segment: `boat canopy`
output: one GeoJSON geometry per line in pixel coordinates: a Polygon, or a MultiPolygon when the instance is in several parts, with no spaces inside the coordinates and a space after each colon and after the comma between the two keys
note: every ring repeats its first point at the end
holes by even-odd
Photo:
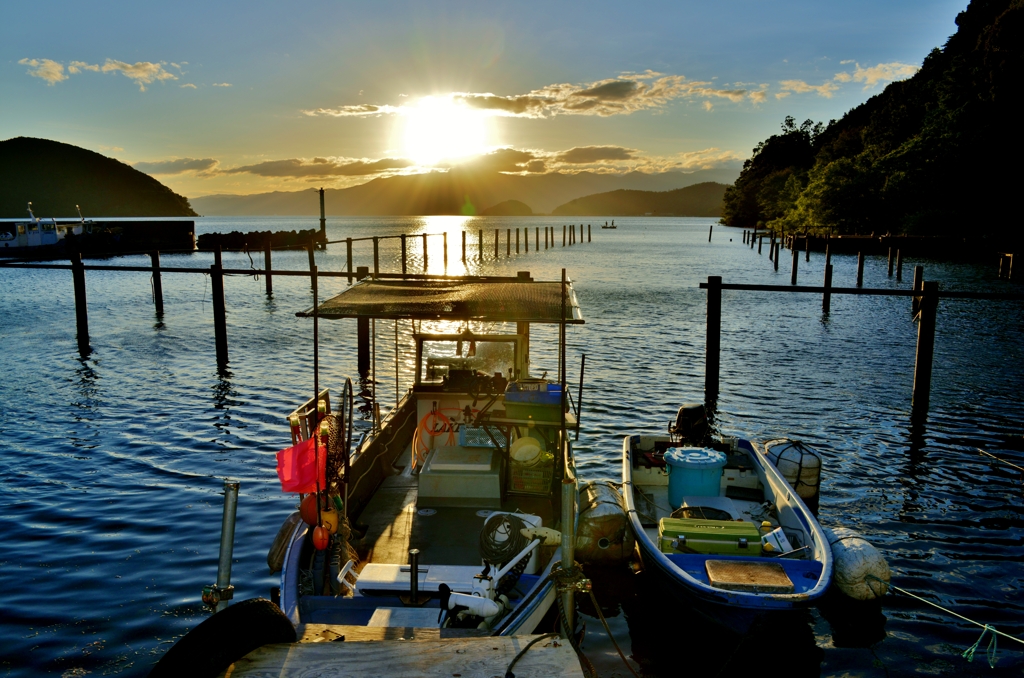
{"type": "MultiPolygon", "coordinates": [[[[322,318],[363,318],[473,320],[500,322],[559,323],[562,313],[561,282],[535,281],[521,278],[487,279],[379,279],[369,278],[357,283],[345,291],[318,305],[317,315],[322,318]]],[[[565,323],[580,324],[584,322],[571,282],[566,282],[565,323]]],[[[295,314],[300,317],[313,317],[311,308],[295,314]]]]}

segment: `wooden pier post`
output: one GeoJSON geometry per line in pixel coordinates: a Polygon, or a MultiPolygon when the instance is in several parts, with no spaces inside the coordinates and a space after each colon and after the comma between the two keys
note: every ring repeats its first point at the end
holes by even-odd
{"type": "Polygon", "coordinates": [[[826,266],[831,264],[831,255],[830,244],[827,240],[826,245],[826,253],[825,260],[826,266]]]}
{"type": "Polygon", "coordinates": [[[709,244],[712,240],[713,228],[713,222],[709,227],[709,233],[708,240],[709,244]]]}
{"type": "Polygon", "coordinates": [[[564,247],[566,246],[567,238],[567,227],[564,223],[563,226],[563,241],[562,246],[564,247]]]}
{"type": "Polygon", "coordinates": [[[897,249],[896,256],[896,281],[902,281],[902,276],[903,262],[902,257],[901,250],[897,249]]]}
{"type": "MultiPolygon", "coordinates": [[[[369,318],[363,317],[357,318],[357,368],[359,373],[365,377],[370,372],[370,331],[369,318]]],[[[369,275],[369,268],[361,266],[356,270],[356,280],[362,280],[369,275]]]]}
{"type": "Polygon", "coordinates": [[[808,262],[810,261],[810,236],[805,234],[805,261],[808,262]]]}
{"type": "MultiPolygon", "coordinates": [[[[923,290],[923,266],[915,266],[912,287],[913,291],[919,291],[923,290]]],[[[912,318],[916,318],[920,309],[921,297],[915,295],[912,299],[912,318]]]]}
{"type": "Polygon", "coordinates": [[[273,292],[272,273],[272,245],[269,237],[265,244],[264,251],[265,288],[267,296],[272,296],[273,292]]]}
{"type": "Polygon", "coordinates": [[[935,332],[938,301],[938,283],[934,281],[923,282],[923,294],[920,305],[920,317],[912,401],[912,422],[923,423],[927,416],[929,406],[931,381],[933,364],[935,332]]]}
{"type": "Polygon", "coordinates": [[[499,258],[499,248],[500,238],[499,233],[500,233],[499,229],[495,229],[494,252],[494,256],[496,260],[499,258]]]}
{"type": "Polygon", "coordinates": [[[445,272],[447,272],[448,264],[448,253],[447,236],[447,232],[443,232],[443,263],[445,272]]]}
{"type": "Polygon", "coordinates": [[[749,240],[749,243],[750,249],[753,249],[755,242],[757,238],[757,230],[755,227],[755,229],[749,240]]]}
{"type": "Polygon", "coordinates": [[[862,252],[858,252],[857,277],[856,287],[862,287],[863,285],[864,256],[862,252]]]}
{"type": "Polygon", "coordinates": [[[591,224],[587,223],[587,241],[589,244],[592,240],[591,228],[591,224]]]}
{"type": "Polygon", "coordinates": [[[742,232],[742,238],[741,242],[746,245],[747,239],[747,232],[745,228],[742,232]]]}
{"type": "Polygon", "coordinates": [[[311,282],[311,287],[312,289],[315,266],[315,259],[314,255],[315,241],[311,238],[307,246],[308,260],[308,264],[310,272],[311,282]]]}
{"type": "Polygon", "coordinates": [[[524,244],[525,252],[529,254],[529,234],[528,227],[523,227],[524,244]]]}
{"type": "Polygon", "coordinates": [[[379,275],[379,237],[374,236],[372,242],[373,240],[373,253],[374,265],[373,272],[375,278],[379,275]]]}
{"type": "Polygon", "coordinates": [[[484,256],[484,242],[483,233],[482,229],[478,229],[478,261],[482,263],[484,256]]]}
{"type": "Polygon", "coordinates": [[[888,249],[888,277],[892,277],[894,268],[894,248],[890,246],[888,249]]]}
{"type": "Polygon", "coordinates": [[[326,229],[325,208],[324,197],[325,193],[322,187],[319,190],[320,212],[319,229],[322,240],[324,244],[324,248],[326,248],[326,229]]]}
{"type": "Polygon", "coordinates": [[[211,282],[212,302],[214,318],[215,342],[217,360],[218,366],[223,367],[228,363],[228,344],[226,330],[226,313],[223,278],[222,253],[220,244],[215,251],[215,262],[211,267],[211,282]]]}
{"type": "Polygon", "coordinates": [[[75,300],[77,343],[80,354],[84,356],[90,352],[90,346],[88,322],[84,264],[83,264],[80,252],[73,252],[70,258],[71,262],[75,300]]]}
{"type": "MultiPolygon", "coordinates": [[[[795,246],[791,246],[792,257],[791,285],[797,285],[798,272],[799,252],[795,246]]],[[[795,245],[795,239],[793,244],[795,245]]]]}
{"type": "Polygon", "coordinates": [[[519,255],[520,253],[520,230],[517,226],[515,232],[516,254],[519,255]]]}
{"type": "Polygon", "coordinates": [[[155,310],[157,317],[162,317],[164,313],[164,309],[161,277],[160,268],[160,256],[159,251],[155,251],[150,254],[153,271],[153,291],[155,310]]]}
{"type": "Polygon", "coordinates": [[[401,255],[401,270],[403,275],[407,274],[407,242],[405,233],[400,235],[401,255]]]}
{"type": "Polygon", "coordinates": [[[425,272],[428,267],[428,243],[427,234],[423,232],[422,236],[423,246],[423,266],[425,272]]]}
{"type": "Polygon", "coordinates": [[[780,242],[776,240],[774,250],[775,248],[775,254],[773,262],[774,266],[774,270],[777,272],[779,269],[779,262],[781,257],[780,254],[780,242]]]}
{"type": "Polygon", "coordinates": [[[463,230],[461,235],[462,255],[462,259],[461,259],[464,264],[467,262],[467,245],[466,243],[467,239],[465,230],[463,230]]]}
{"type": "Polygon", "coordinates": [[[538,253],[540,251],[539,232],[539,227],[535,227],[535,249],[538,253]]]}
{"type": "Polygon", "coordinates": [[[552,227],[546,226],[545,229],[545,238],[544,249],[547,250],[549,246],[550,234],[550,228],[552,227]]]}
{"type": "Polygon", "coordinates": [[[1006,256],[1008,260],[1007,273],[1006,277],[1008,280],[1012,280],[1012,273],[1014,254],[1009,252],[1006,256]]]}
{"type": "Polygon", "coordinates": [[[824,314],[830,314],[830,301],[831,295],[830,290],[832,283],[833,268],[831,264],[827,264],[825,267],[824,278],[824,286],[826,291],[823,293],[822,306],[822,310],[824,314]]]}
{"type": "Polygon", "coordinates": [[[511,255],[511,229],[507,227],[506,232],[506,258],[509,258],[511,255]]]}
{"type": "Polygon", "coordinates": [[[579,242],[582,243],[583,241],[583,225],[581,222],[580,227],[580,231],[579,242]]]}
{"type": "Polygon", "coordinates": [[[705,393],[705,399],[709,402],[716,400],[719,392],[720,354],[721,348],[721,314],[722,302],[721,291],[722,276],[709,276],[707,286],[706,358],[705,393]]]}
{"type": "Polygon", "coordinates": [[[352,245],[352,238],[346,238],[346,253],[347,265],[348,281],[351,285],[353,278],[353,268],[352,245]]]}
{"type": "Polygon", "coordinates": [[[763,235],[759,237],[758,242],[758,254],[761,255],[762,253],[763,239],[763,235]]]}

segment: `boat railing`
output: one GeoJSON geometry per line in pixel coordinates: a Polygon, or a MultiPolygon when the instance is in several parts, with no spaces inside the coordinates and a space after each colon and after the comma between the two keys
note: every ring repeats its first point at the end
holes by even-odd
{"type": "MultiPolygon", "coordinates": [[[[291,423],[294,417],[298,419],[299,427],[298,432],[292,430],[293,439],[297,432],[303,441],[307,439],[315,432],[315,427],[319,421],[318,412],[318,401],[323,401],[325,405],[325,413],[331,412],[329,389],[323,389],[317,398],[311,398],[303,403],[287,415],[286,419],[291,423]]],[[[299,442],[298,440],[293,440],[293,444],[299,442]]]]}

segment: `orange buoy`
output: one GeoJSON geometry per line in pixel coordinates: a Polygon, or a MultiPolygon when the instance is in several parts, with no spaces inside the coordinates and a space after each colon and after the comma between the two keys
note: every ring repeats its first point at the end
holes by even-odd
{"type": "Polygon", "coordinates": [[[326,527],[318,526],[313,530],[312,540],[313,544],[316,549],[321,551],[326,549],[330,540],[330,533],[326,527]]]}

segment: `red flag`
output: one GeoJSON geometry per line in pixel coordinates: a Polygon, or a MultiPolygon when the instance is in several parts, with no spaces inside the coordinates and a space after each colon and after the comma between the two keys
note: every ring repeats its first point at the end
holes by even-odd
{"type": "Polygon", "coordinates": [[[316,473],[315,466],[318,466],[320,489],[326,489],[326,449],[325,445],[319,445],[318,455],[314,453],[315,436],[277,453],[277,471],[283,492],[312,493],[316,491],[316,473]]]}

